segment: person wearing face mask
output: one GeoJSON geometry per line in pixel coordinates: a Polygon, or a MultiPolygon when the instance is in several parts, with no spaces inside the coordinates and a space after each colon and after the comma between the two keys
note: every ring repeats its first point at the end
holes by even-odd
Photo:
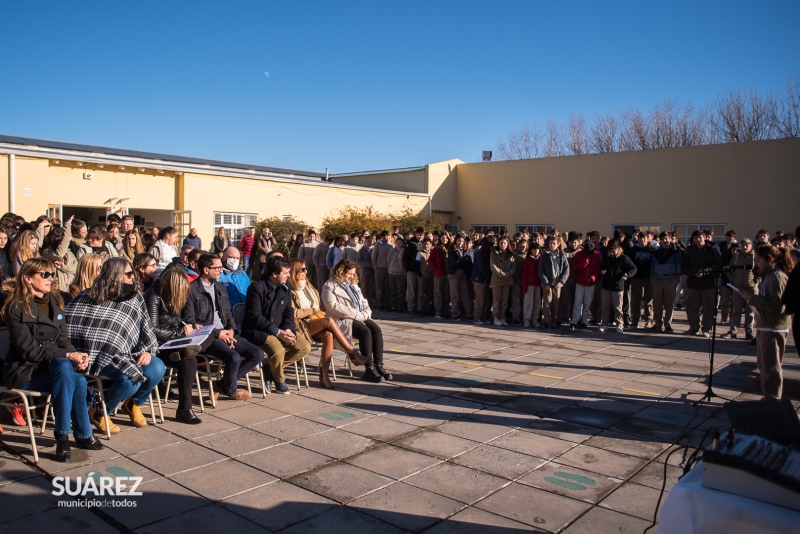
{"type": "Polygon", "coordinates": [[[227,291],[231,307],[245,302],[247,291],[251,283],[251,279],[240,266],[240,251],[235,247],[232,246],[225,249],[222,256],[222,263],[223,269],[218,282],[225,287],[227,291]]]}
{"type": "MultiPolygon", "coordinates": [[[[111,380],[113,384],[105,394],[106,408],[109,414],[114,412],[119,404],[124,400],[123,409],[137,428],[147,426],[147,422],[140,409],[165,374],[165,364],[156,356],[158,344],[148,312],[130,261],[126,258],[117,257],[107,260],[89,290],[78,295],[67,306],[65,314],[70,339],[76,350],[90,355],[87,367],[90,374],[103,376],[111,380]]],[[[97,406],[89,413],[93,423],[102,432],[106,432],[105,419],[97,406]]],[[[110,433],[119,432],[119,427],[111,423],[110,433]]]]}

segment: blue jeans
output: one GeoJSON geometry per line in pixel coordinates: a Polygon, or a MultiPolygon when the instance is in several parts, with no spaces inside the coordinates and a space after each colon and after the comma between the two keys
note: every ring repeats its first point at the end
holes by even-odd
{"type": "Polygon", "coordinates": [[[152,355],[150,363],[141,368],[144,375],[144,381],[134,384],[129,377],[111,365],[106,366],[99,374],[112,380],[113,384],[105,394],[105,402],[108,413],[112,413],[122,401],[128,398],[132,399],[134,403],[140,406],[146,403],[152,390],[159,384],[165,374],[166,368],[162,360],[152,355]]]}
{"type": "Polygon", "coordinates": [[[92,434],[92,426],[89,419],[86,400],[87,392],[87,383],[85,377],[74,370],[73,363],[65,358],[54,358],[50,362],[46,373],[22,384],[19,388],[42,392],[50,392],[52,396],[52,406],[55,419],[55,435],[68,435],[72,433],[71,422],[74,429],[74,435],[76,439],[88,439],[92,434]]]}
{"type": "Polygon", "coordinates": [[[252,258],[249,256],[243,256],[243,271],[249,274],[250,259],[252,258]]]}

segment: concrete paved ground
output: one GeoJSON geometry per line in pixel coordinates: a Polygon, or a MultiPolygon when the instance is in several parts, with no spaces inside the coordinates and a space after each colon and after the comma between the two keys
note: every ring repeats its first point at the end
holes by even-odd
{"type": "MultiPolygon", "coordinates": [[[[122,416],[115,419],[124,431],[105,442],[107,449],[89,454],[74,448],[71,463],[54,463],[52,431],[39,438],[41,461],[34,470],[26,434],[4,419],[0,460],[0,532],[43,531],[102,533],[120,531],[150,533],[173,532],[514,532],[543,531],[571,533],[640,532],[650,523],[661,488],[665,455],[677,444],[697,444],[709,426],[727,428],[720,401],[692,407],[704,388],[703,377],[708,370],[708,339],[639,332],[611,333],[502,329],[383,313],[379,322],[385,333],[387,365],[396,380],[378,385],[349,379],[339,352],[337,389],[316,388],[316,349],[308,359],[311,386],[289,396],[272,395],[263,400],[256,388],[250,402],[221,401],[216,409],[207,409],[201,425],[189,426],[174,422],[175,402],[164,404],[167,423],[136,430],[122,416]],[[48,476],[85,477],[90,474],[143,476],[136,508],[58,508],[48,476]]],[[[755,366],[755,347],[740,341],[717,341],[715,391],[728,398],[755,399],[760,395],[742,393],[747,373],[755,366]]],[[[673,454],[667,467],[667,491],[677,482],[686,453],[673,454]]],[[[797,362],[793,345],[787,352],[787,360],[797,362]]]]}

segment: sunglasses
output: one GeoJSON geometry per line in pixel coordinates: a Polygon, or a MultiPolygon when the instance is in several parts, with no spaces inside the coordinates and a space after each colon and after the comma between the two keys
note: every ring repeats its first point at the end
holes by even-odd
{"type": "Polygon", "coordinates": [[[132,271],[127,271],[123,273],[124,276],[130,279],[133,279],[134,277],[134,272],[132,271]]]}
{"type": "Polygon", "coordinates": [[[307,268],[305,267],[303,267],[298,270],[301,272],[307,272],[307,268]]]}
{"type": "Polygon", "coordinates": [[[54,278],[55,277],[55,273],[54,272],[42,271],[43,272],[39,272],[35,273],[38,274],[41,278],[45,280],[50,278],[54,278]]]}

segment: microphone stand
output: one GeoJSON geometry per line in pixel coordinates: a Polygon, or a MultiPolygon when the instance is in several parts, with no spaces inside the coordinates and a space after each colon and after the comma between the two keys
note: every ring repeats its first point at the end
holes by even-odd
{"type": "MultiPolygon", "coordinates": [[[[712,327],[710,346],[709,363],[709,370],[707,384],[707,388],[700,399],[694,402],[693,406],[697,406],[703,402],[710,401],[714,398],[718,398],[727,401],[731,400],[714,393],[712,388],[714,369],[715,346],[717,322],[717,317],[719,302],[719,283],[720,271],[713,269],[710,274],[714,275],[714,286],[715,290],[714,305],[712,327]]],[[[687,395],[694,395],[700,393],[690,393],[687,395]]]]}

